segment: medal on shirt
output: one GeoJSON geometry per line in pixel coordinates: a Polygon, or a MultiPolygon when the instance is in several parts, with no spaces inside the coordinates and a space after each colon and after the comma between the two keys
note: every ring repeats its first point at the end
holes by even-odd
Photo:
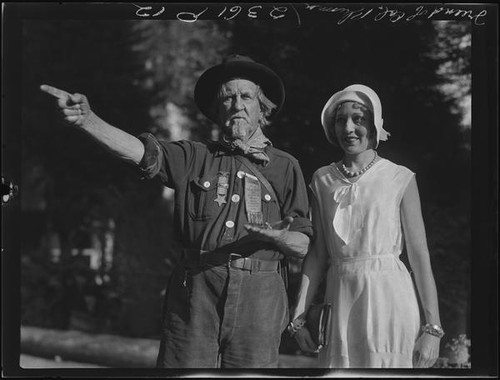
{"type": "Polygon", "coordinates": [[[248,221],[252,224],[263,225],[262,201],[261,196],[261,186],[258,178],[250,174],[246,173],[244,182],[245,202],[246,209],[248,221]]]}
{"type": "Polygon", "coordinates": [[[217,187],[217,198],[213,200],[217,203],[218,203],[219,208],[222,204],[227,203],[227,202],[226,198],[229,185],[228,182],[229,176],[229,172],[219,172],[218,182],[217,187]]]}

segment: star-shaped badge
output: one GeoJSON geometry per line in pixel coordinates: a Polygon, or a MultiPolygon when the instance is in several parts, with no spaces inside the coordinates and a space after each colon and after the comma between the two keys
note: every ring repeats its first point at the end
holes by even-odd
{"type": "Polygon", "coordinates": [[[227,202],[225,198],[226,197],[222,195],[218,195],[216,199],[214,201],[218,203],[219,207],[223,204],[227,202]]]}

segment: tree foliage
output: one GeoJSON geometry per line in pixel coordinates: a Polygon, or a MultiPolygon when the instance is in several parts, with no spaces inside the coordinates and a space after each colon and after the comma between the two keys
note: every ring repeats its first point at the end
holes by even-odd
{"type": "MultiPolygon", "coordinates": [[[[79,245],[76,231],[90,229],[94,221],[106,225],[110,219],[116,222],[116,267],[135,256],[149,256],[149,264],[143,267],[138,266],[119,276],[112,276],[112,286],[124,305],[131,298],[130,288],[141,287],[140,278],[132,275],[138,271],[147,272],[148,267],[164,273],[163,255],[168,251],[160,227],[168,231],[171,223],[161,201],[161,185],[157,182],[140,182],[134,169],[115,159],[80,132],[69,128],[61,123],[51,100],[46,98],[38,89],[40,84],[47,83],[71,92],[79,92],[87,95],[95,112],[110,123],[136,135],[152,125],[148,115],[151,94],[139,85],[144,78],[143,64],[130,48],[136,42],[129,22],[68,20],[40,21],[33,20],[23,23],[23,76],[22,80],[23,102],[22,114],[23,176],[22,199],[37,199],[41,202],[23,202],[25,226],[28,230],[32,220],[28,211],[37,211],[46,216],[43,231],[47,234],[56,234],[61,255],[61,269],[55,277],[60,285],[58,289],[61,299],[85,298],[85,291],[72,286],[79,273],[69,265],[75,260],[72,250],[79,245]],[[129,249],[135,239],[143,242],[145,251],[129,249]],[[156,244],[147,245],[150,231],[157,231],[156,244]]],[[[27,268],[48,260],[51,246],[30,242],[29,236],[22,250],[27,268]],[[37,255],[36,249],[45,251],[37,255]]],[[[58,328],[68,327],[72,305],[66,303],[52,311],[54,315],[66,315],[57,319],[58,328]]],[[[23,323],[57,323],[52,321],[38,321],[35,313],[28,312],[34,306],[25,299],[23,303],[23,323]]],[[[29,282],[23,282],[24,289],[45,298],[44,287],[29,288],[29,282]]],[[[117,314],[115,324],[119,324],[126,314],[117,314]]],[[[95,280],[91,277],[86,280],[91,283],[95,280]]],[[[160,289],[155,292],[159,297],[160,289]]]]}

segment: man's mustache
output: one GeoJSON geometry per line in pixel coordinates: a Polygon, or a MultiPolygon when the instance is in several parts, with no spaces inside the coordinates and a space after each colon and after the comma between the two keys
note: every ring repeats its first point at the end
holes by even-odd
{"type": "Polygon", "coordinates": [[[232,114],[229,118],[229,120],[232,120],[230,121],[237,119],[243,119],[247,121],[248,121],[248,119],[247,115],[237,114],[233,115],[232,114]]]}

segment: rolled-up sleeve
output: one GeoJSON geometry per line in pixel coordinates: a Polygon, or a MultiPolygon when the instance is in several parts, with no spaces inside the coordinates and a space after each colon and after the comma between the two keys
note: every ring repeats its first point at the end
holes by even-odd
{"type": "Polygon", "coordinates": [[[145,133],[138,136],[138,139],[143,143],[145,150],[143,157],[139,165],[140,170],[142,179],[150,179],[157,175],[161,168],[161,164],[160,157],[161,149],[158,141],[151,133],[145,133]]]}
{"type": "Polygon", "coordinates": [[[168,142],[160,140],[150,133],[145,133],[138,136],[138,139],[143,143],[145,150],[144,156],[139,164],[140,176],[144,179],[149,179],[158,176],[165,185],[174,189],[177,184],[184,180],[194,160],[195,151],[192,142],[183,140],[184,141],[168,142]]]}

